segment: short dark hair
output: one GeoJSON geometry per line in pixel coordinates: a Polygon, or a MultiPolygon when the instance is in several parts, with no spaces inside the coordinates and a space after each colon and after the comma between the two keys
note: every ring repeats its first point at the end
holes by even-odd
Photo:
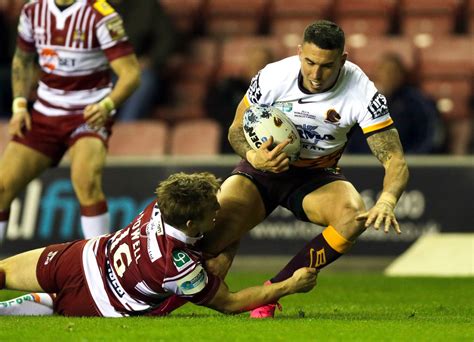
{"type": "Polygon", "coordinates": [[[219,206],[216,195],[220,187],[220,180],[210,173],[206,172],[199,173],[187,174],[181,172],[172,175],[167,179],[161,182],[156,190],[158,207],[159,207],[165,222],[179,228],[186,224],[187,220],[197,220],[202,219],[205,211],[209,209],[217,210],[219,206]]]}
{"type": "Polygon", "coordinates": [[[344,50],[345,40],[345,36],[343,30],[339,26],[332,22],[327,20],[319,20],[307,26],[304,32],[303,43],[310,43],[314,44],[320,48],[330,50],[338,49],[342,51],[344,50]]]}

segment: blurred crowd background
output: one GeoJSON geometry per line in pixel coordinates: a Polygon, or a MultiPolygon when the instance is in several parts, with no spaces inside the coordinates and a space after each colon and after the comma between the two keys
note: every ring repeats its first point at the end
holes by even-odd
{"type": "MultiPolygon", "coordinates": [[[[110,146],[110,155],[176,155],[232,153],[226,137],[236,106],[246,91],[251,78],[267,63],[295,54],[306,25],[317,19],[329,19],[341,26],[346,34],[346,47],[350,60],[362,68],[386,97],[407,154],[444,154],[461,155],[474,154],[474,0],[160,0],[108,0],[110,4],[122,15],[128,35],[134,46],[142,68],[142,85],[119,111],[110,146]]],[[[0,0],[0,137],[0,149],[7,138],[6,123],[11,114],[10,66],[15,47],[17,21],[24,0],[0,0]]],[[[352,154],[370,153],[360,131],[356,131],[347,149],[352,154]]],[[[33,88],[30,101],[35,96],[33,88]]]]}

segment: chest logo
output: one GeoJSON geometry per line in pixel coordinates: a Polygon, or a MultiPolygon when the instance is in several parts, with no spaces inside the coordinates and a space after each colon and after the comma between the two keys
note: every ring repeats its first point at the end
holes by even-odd
{"type": "Polygon", "coordinates": [[[330,109],[326,112],[325,117],[325,122],[328,123],[338,125],[341,118],[340,114],[335,111],[337,110],[331,109],[330,109]]]}
{"type": "Polygon", "coordinates": [[[319,141],[329,141],[336,140],[334,136],[330,134],[321,134],[317,132],[317,130],[318,126],[308,125],[305,124],[301,125],[297,125],[297,129],[300,136],[303,139],[316,143],[319,141]]]}

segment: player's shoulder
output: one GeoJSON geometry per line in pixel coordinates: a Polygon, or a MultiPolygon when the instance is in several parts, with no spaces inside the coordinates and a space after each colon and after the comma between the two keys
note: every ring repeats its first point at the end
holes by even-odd
{"type": "Polygon", "coordinates": [[[29,9],[33,8],[39,5],[40,3],[46,1],[44,0],[30,0],[26,2],[25,2],[23,6],[23,10],[26,11],[29,9]]]}
{"type": "Polygon", "coordinates": [[[99,17],[106,17],[117,13],[115,9],[105,0],[88,0],[88,4],[99,17]]]}
{"type": "Polygon", "coordinates": [[[275,80],[284,80],[288,78],[293,78],[297,77],[300,67],[300,62],[298,56],[292,56],[285,58],[278,61],[267,64],[262,71],[266,76],[275,80]]]}
{"type": "Polygon", "coordinates": [[[343,73],[345,87],[344,88],[354,95],[353,97],[360,100],[365,101],[373,96],[376,91],[375,85],[373,83],[369,78],[359,66],[347,60],[343,68],[343,73]]]}

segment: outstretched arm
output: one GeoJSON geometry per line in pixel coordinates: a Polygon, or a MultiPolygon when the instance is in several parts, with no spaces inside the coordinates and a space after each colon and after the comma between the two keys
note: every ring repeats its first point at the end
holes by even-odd
{"type": "Polygon", "coordinates": [[[282,297],[295,293],[308,292],[316,285],[317,275],[317,270],[313,268],[301,268],[294,272],[293,276],[281,282],[272,284],[252,287],[244,289],[235,293],[229,292],[227,285],[223,281],[212,300],[204,305],[220,312],[228,314],[234,314],[251,310],[257,307],[270,303],[275,303],[282,297]]]}
{"type": "Polygon", "coordinates": [[[368,227],[373,223],[375,229],[379,229],[383,223],[386,234],[392,225],[396,232],[400,234],[400,228],[395,216],[394,211],[396,205],[407,184],[409,176],[408,166],[405,160],[402,147],[397,130],[393,128],[385,131],[373,134],[367,138],[367,142],[373,153],[382,164],[385,170],[385,174],[383,184],[383,190],[381,195],[374,206],[367,212],[358,216],[357,220],[365,220],[365,226],[368,227]]]}

